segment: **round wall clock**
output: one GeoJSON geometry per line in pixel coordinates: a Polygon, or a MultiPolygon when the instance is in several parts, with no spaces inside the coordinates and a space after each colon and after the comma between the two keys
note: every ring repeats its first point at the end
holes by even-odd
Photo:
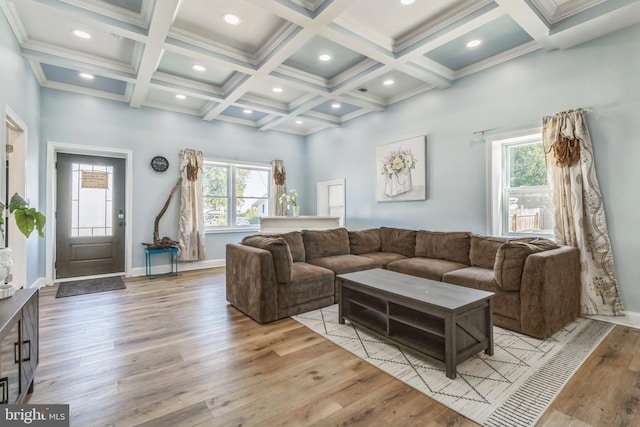
{"type": "Polygon", "coordinates": [[[163,172],[167,170],[169,166],[169,162],[168,161],[165,157],[161,156],[157,156],[153,157],[150,164],[153,169],[158,172],[163,172]]]}

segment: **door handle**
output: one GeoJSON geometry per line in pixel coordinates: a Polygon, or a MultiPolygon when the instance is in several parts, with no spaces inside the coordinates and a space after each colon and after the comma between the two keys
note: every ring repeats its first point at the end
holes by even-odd
{"type": "Polygon", "coordinates": [[[119,209],[118,212],[118,219],[124,219],[124,214],[123,209],[119,209]]]}

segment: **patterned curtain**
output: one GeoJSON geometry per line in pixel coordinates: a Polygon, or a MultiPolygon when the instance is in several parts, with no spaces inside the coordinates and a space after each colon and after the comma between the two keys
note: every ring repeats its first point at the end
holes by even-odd
{"type": "Polygon", "coordinates": [[[582,289],[581,300],[581,314],[623,315],[623,309],[617,286],[617,281],[614,269],[611,244],[608,234],[603,202],[596,174],[592,145],[583,110],[573,110],[543,118],[543,143],[545,148],[547,168],[552,187],[555,222],[555,239],[560,244],[574,246],[580,248],[582,289]]]}
{"type": "Polygon", "coordinates": [[[274,216],[286,216],[286,206],[280,202],[280,197],[286,193],[286,175],[284,163],[282,160],[273,160],[272,163],[273,189],[271,201],[272,208],[271,211],[274,216]]]}
{"type": "Polygon", "coordinates": [[[181,163],[180,165],[182,182],[181,185],[181,196],[179,226],[179,232],[178,237],[180,249],[179,259],[182,261],[189,261],[204,260],[206,255],[205,246],[205,231],[202,199],[203,193],[203,181],[202,177],[203,155],[202,151],[196,151],[188,149],[184,149],[180,151],[181,163]]]}

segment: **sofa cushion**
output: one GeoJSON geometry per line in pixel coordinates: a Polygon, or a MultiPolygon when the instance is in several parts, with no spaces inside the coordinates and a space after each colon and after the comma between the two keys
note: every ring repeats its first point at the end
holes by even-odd
{"type": "Polygon", "coordinates": [[[380,229],[376,228],[367,230],[351,231],[348,232],[351,254],[357,255],[370,253],[373,252],[379,252],[381,249],[380,229]]]}
{"type": "Polygon", "coordinates": [[[384,268],[390,263],[396,261],[409,258],[403,255],[395,253],[381,252],[372,252],[370,253],[366,253],[359,256],[368,258],[376,262],[384,268]]]}
{"type": "Polygon", "coordinates": [[[469,256],[471,235],[467,232],[437,232],[421,230],[416,233],[416,239],[415,256],[420,257],[441,259],[463,264],[470,265],[469,256]]]}
{"type": "Polygon", "coordinates": [[[303,230],[302,235],[304,243],[306,262],[314,259],[323,257],[348,254],[350,253],[349,239],[347,230],[344,228],[338,228],[326,230],[303,230]]]}
{"type": "Polygon", "coordinates": [[[487,269],[479,267],[468,267],[461,269],[449,272],[443,275],[442,281],[448,283],[496,293],[492,301],[492,309],[495,316],[494,323],[499,326],[509,324],[512,328],[517,325],[519,327],[521,316],[521,301],[519,292],[510,292],[502,291],[495,280],[495,276],[492,269],[487,269]],[[501,318],[515,319],[515,322],[503,322],[498,320],[501,318]]]}
{"type": "Polygon", "coordinates": [[[381,243],[381,252],[388,252],[397,253],[408,257],[412,257],[415,255],[416,231],[412,230],[395,228],[381,227],[380,229],[381,243]]]}
{"type": "Polygon", "coordinates": [[[470,263],[472,266],[476,266],[488,269],[493,269],[497,252],[500,246],[509,239],[500,237],[486,236],[481,236],[472,234],[470,238],[470,263]]]}
{"type": "Polygon", "coordinates": [[[494,272],[497,283],[502,289],[512,291],[519,291],[526,258],[531,254],[559,247],[556,243],[550,240],[541,238],[528,241],[509,241],[501,244],[497,252],[494,267],[494,272]]]}
{"type": "Polygon", "coordinates": [[[289,283],[292,279],[292,273],[291,266],[293,262],[292,256],[288,245],[283,238],[259,235],[243,237],[242,244],[267,250],[271,252],[275,269],[277,281],[280,283],[289,283]]]}
{"type": "Polygon", "coordinates": [[[387,269],[389,270],[429,279],[441,281],[444,274],[448,272],[468,267],[466,264],[458,263],[451,261],[433,258],[414,257],[392,262],[387,265],[387,269]]]}
{"type": "Polygon", "coordinates": [[[382,267],[375,261],[365,257],[348,254],[343,255],[338,255],[318,258],[308,261],[310,264],[328,269],[334,272],[335,275],[382,267]]]}
{"type": "Polygon", "coordinates": [[[283,307],[288,307],[300,305],[310,301],[334,296],[334,274],[332,271],[305,263],[295,262],[292,266],[292,281],[287,284],[279,284],[277,288],[279,311],[283,307]]]}
{"type": "Polygon", "coordinates": [[[291,232],[277,235],[285,240],[289,246],[294,263],[295,262],[306,262],[304,244],[301,232],[299,231],[293,231],[291,232]]]}

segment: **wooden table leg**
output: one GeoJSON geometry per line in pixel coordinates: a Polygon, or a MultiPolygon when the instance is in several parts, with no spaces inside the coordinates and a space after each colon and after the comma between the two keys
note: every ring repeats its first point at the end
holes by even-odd
{"type": "Polygon", "coordinates": [[[337,283],[338,301],[338,320],[339,324],[345,324],[345,321],[343,315],[343,307],[344,303],[342,297],[342,293],[343,283],[342,279],[338,279],[337,283]]]}
{"type": "Polygon", "coordinates": [[[490,355],[494,355],[494,342],[493,333],[492,310],[492,298],[488,298],[488,302],[486,310],[486,324],[488,341],[488,345],[485,350],[485,354],[490,355]]]}
{"type": "Polygon", "coordinates": [[[445,317],[445,370],[447,378],[456,379],[456,319],[451,313],[445,317]]]}

